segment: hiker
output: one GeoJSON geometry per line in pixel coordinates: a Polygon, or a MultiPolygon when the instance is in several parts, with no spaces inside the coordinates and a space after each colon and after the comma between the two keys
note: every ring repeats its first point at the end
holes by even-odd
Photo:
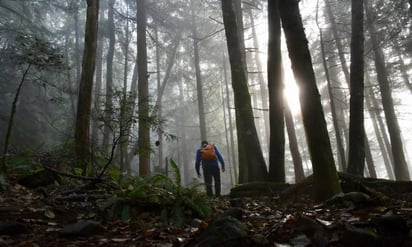
{"type": "Polygon", "coordinates": [[[212,180],[214,180],[215,194],[216,197],[220,197],[221,193],[221,181],[219,165],[219,160],[221,164],[221,168],[222,172],[225,172],[225,165],[224,160],[218,149],[215,144],[210,144],[206,141],[202,141],[201,146],[196,153],[196,158],[195,167],[197,174],[199,178],[201,177],[200,170],[200,164],[202,165],[204,180],[206,187],[206,191],[208,198],[213,196],[212,184],[212,180]]]}

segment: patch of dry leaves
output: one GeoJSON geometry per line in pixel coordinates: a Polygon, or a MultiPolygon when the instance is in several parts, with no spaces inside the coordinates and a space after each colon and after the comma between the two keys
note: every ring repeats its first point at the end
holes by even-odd
{"type": "MultiPolygon", "coordinates": [[[[61,189],[53,191],[45,191],[41,189],[32,190],[17,184],[11,184],[6,191],[0,191],[0,222],[16,222],[23,223],[28,231],[9,235],[0,235],[0,246],[152,246],[184,246],[191,241],[208,226],[210,222],[197,219],[192,219],[183,227],[162,224],[159,216],[152,212],[134,212],[135,217],[130,221],[126,222],[108,217],[107,213],[101,210],[101,206],[104,201],[105,194],[98,195],[94,192],[90,194],[75,192],[63,195],[61,189]],[[80,220],[93,220],[101,223],[105,230],[102,234],[86,237],[63,237],[59,231],[66,225],[80,220]]],[[[406,200],[398,199],[388,201],[384,203],[374,203],[359,205],[339,202],[329,203],[317,203],[305,195],[301,195],[293,200],[285,200],[275,196],[256,199],[242,199],[243,221],[248,227],[251,236],[262,236],[261,246],[348,246],[365,241],[367,247],[371,237],[369,233],[377,232],[385,238],[380,238],[386,246],[407,246],[412,243],[409,232],[405,234],[401,228],[397,229],[397,224],[406,224],[408,232],[412,223],[412,204],[406,200]],[[395,216],[401,219],[389,223],[378,220],[395,216]]],[[[217,215],[231,206],[230,198],[224,197],[218,200],[211,201],[217,215]]]]}

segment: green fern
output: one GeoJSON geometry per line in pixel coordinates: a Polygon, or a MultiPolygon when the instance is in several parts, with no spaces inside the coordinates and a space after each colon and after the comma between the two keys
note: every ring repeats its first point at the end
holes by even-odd
{"type": "Polygon", "coordinates": [[[136,206],[149,205],[152,209],[156,208],[161,209],[161,219],[166,223],[171,222],[178,225],[183,225],[188,216],[194,216],[202,218],[206,218],[210,217],[212,213],[212,209],[209,204],[210,203],[204,194],[199,189],[203,184],[195,184],[187,188],[183,187],[181,183],[181,174],[178,165],[172,159],[170,163],[174,174],[172,178],[162,173],[142,178],[138,178],[128,179],[122,186],[123,189],[118,193],[117,199],[108,200],[105,207],[114,216],[116,215],[125,221],[132,217],[131,213],[131,207],[136,206]]]}
{"type": "Polygon", "coordinates": [[[179,195],[181,195],[181,188],[182,190],[181,181],[181,176],[179,168],[175,161],[172,158],[170,161],[171,166],[173,169],[175,178],[174,183],[176,189],[176,193],[179,195]]]}

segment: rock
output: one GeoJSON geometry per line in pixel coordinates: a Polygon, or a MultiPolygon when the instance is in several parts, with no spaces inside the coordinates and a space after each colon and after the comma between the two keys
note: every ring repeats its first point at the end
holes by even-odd
{"type": "Polygon", "coordinates": [[[215,221],[202,233],[195,239],[194,243],[190,244],[189,246],[203,247],[214,246],[236,247],[240,246],[244,246],[242,243],[244,238],[247,236],[248,229],[242,222],[235,218],[231,216],[226,215],[225,217],[220,217],[215,221]]]}
{"type": "Polygon", "coordinates": [[[408,227],[408,223],[405,219],[398,215],[388,215],[384,216],[371,219],[371,223],[374,225],[378,232],[379,233],[383,235],[402,235],[406,236],[409,234],[410,228],[408,227]]]}
{"type": "Polygon", "coordinates": [[[380,245],[379,244],[381,239],[379,235],[374,232],[373,230],[365,228],[361,228],[353,226],[349,224],[345,224],[345,231],[341,239],[341,241],[344,245],[345,246],[382,246],[380,245]]]}
{"type": "Polygon", "coordinates": [[[230,201],[231,206],[234,207],[242,208],[244,205],[243,200],[240,198],[231,198],[230,201]]]}
{"type": "Polygon", "coordinates": [[[76,236],[87,237],[98,234],[104,232],[105,229],[103,227],[100,223],[95,221],[88,220],[86,221],[80,221],[76,223],[67,225],[60,231],[61,235],[66,236],[76,236]]]}
{"type": "Polygon", "coordinates": [[[59,179],[57,175],[50,171],[46,170],[42,170],[22,177],[17,180],[17,183],[28,188],[37,188],[41,186],[48,186],[54,184],[56,180],[58,181],[59,179]]]}
{"type": "Polygon", "coordinates": [[[251,237],[251,241],[252,240],[254,244],[252,245],[256,246],[254,245],[261,246],[265,246],[270,244],[269,240],[264,236],[261,234],[255,234],[251,237]]]}
{"type": "Polygon", "coordinates": [[[305,235],[303,234],[301,235],[299,235],[289,241],[291,242],[293,246],[311,246],[312,244],[311,240],[305,235]]]}
{"type": "Polygon", "coordinates": [[[230,208],[229,208],[225,211],[218,217],[219,219],[221,218],[230,217],[228,216],[235,218],[239,220],[242,220],[243,214],[243,212],[241,208],[236,207],[232,207],[230,208]]]}
{"type": "Polygon", "coordinates": [[[301,216],[296,222],[295,228],[299,231],[303,233],[307,236],[309,237],[313,237],[316,234],[323,231],[324,230],[322,225],[309,217],[305,216],[301,216]]]}
{"type": "Polygon", "coordinates": [[[336,195],[330,199],[325,202],[327,206],[328,205],[339,204],[343,204],[344,206],[349,207],[353,209],[358,208],[362,208],[368,206],[373,205],[374,202],[369,195],[361,192],[349,192],[347,193],[340,193],[336,195]]]}
{"type": "Polygon", "coordinates": [[[287,188],[290,187],[290,184],[283,183],[263,182],[249,182],[251,183],[247,183],[238,185],[231,189],[230,196],[232,198],[246,197],[250,197],[255,198],[253,197],[272,196],[277,195],[282,191],[287,188]]]}
{"type": "Polygon", "coordinates": [[[26,225],[22,223],[14,221],[9,221],[11,222],[6,222],[0,223],[0,235],[13,235],[26,234],[30,232],[26,225]]]}

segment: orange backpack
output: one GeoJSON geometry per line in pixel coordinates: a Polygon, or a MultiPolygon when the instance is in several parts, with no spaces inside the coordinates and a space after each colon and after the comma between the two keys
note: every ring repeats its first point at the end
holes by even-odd
{"type": "Polygon", "coordinates": [[[213,144],[207,144],[201,148],[200,153],[201,160],[206,162],[208,161],[212,161],[217,159],[217,158],[214,146],[213,144]]]}

